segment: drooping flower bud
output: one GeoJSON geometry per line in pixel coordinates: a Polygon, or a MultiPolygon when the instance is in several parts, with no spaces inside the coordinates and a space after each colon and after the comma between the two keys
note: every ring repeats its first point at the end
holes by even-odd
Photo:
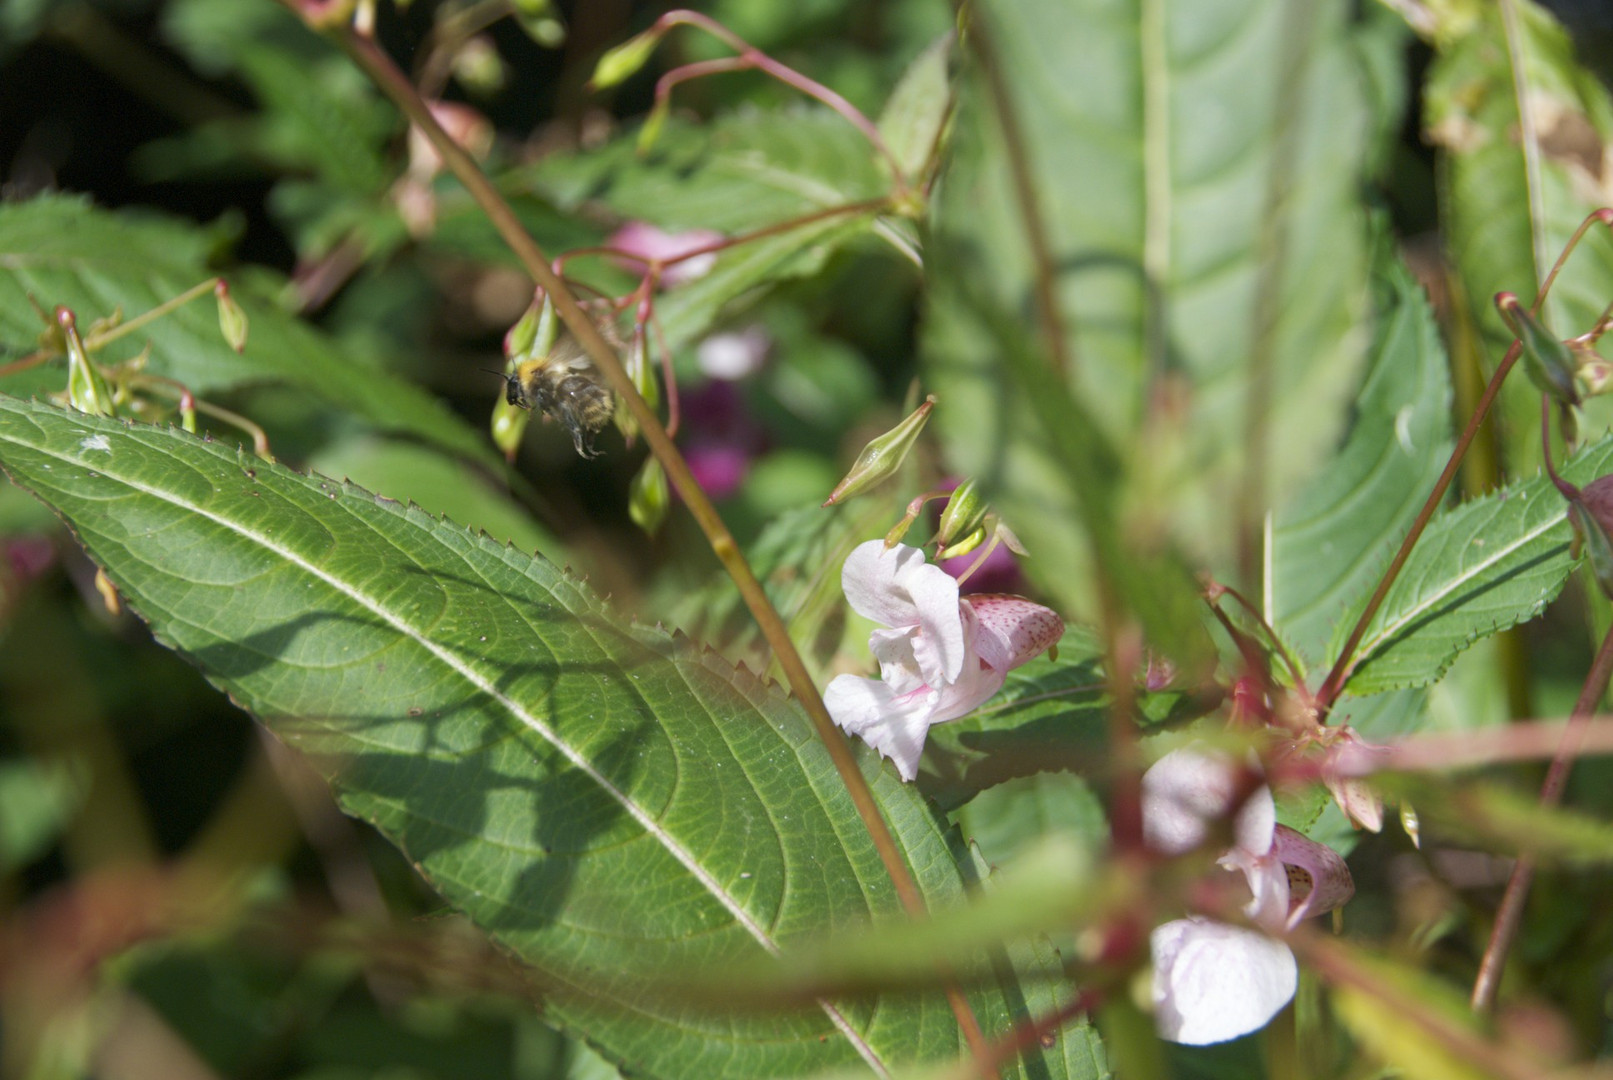
{"type": "Polygon", "coordinates": [[[233,298],[228,285],[224,279],[220,278],[215,282],[214,292],[217,303],[221,331],[226,341],[232,349],[238,353],[244,352],[248,334],[248,320],[245,312],[233,298]]]}
{"type": "Polygon", "coordinates": [[[1613,391],[1613,364],[1603,358],[1590,345],[1576,344],[1570,346],[1576,359],[1576,386],[1582,398],[1600,396],[1613,391]]]}
{"type": "Polygon", "coordinates": [[[963,554],[977,546],[985,537],[984,524],[989,505],[980,493],[976,478],[970,477],[962,482],[953,492],[941,514],[936,542],[946,549],[940,557],[948,558],[963,554]],[[974,541],[960,550],[950,550],[970,540],[974,541]]]}
{"type": "Polygon", "coordinates": [[[931,394],[917,409],[889,431],[871,440],[864,448],[851,468],[821,506],[827,507],[867,491],[896,474],[914,445],[936,403],[935,397],[931,394]]]}
{"type": "Polygon", "coordinates": [[[649,457],[645,462],[630,484],[628,509],[631,518],[646,534],[654,536],[664,521],[670,504],[669,485],[663,468],[657,458],[649,457]]]}
{"type": "Polygon", "coordinates": [[[1502,317],[1519,341],[1526,370],[1531,381],[1542,391],[1558,401],[1571,405],[1578,404],[1579,398],[1575,383],[1576,363],[1570,348],[1547,329],[1537,316],[1524,307],[1512,292],[1497,293],[1495,303],[1502,317]]]}
{"type": "Polygon", "coordinates": [[[112,393],[103,378],[90,359],[76,325],[74,313],[65,307],[59,306],[55,310],[55,322],[62,335],[62,340],[68,359],[68,399],[72,407],[83,413],[106,416],[117,415],[112,393]]]}
{"type": "Polygon", "coordinates": [[[589,82],[590,88],[596,90],[604,89],[620,84],[643,67],[653,53],[664,32],[660,27],[653,27],[606,51],[597,62],[594,73],[589,82]]]}

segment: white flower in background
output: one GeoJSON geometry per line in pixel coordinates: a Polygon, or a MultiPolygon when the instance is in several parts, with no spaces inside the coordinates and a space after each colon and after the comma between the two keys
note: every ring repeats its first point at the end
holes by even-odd
{"type": "Polygon", "coordinates": [[[904,780],[914,780],[929,726],[969,714],[1001,688],[1007,672],[1039,655],[1060,639],[1065,625],[1054,612],[1021,597],[1004,595],[977,595],[961,600],[957,581],[939,567],[927,563],[922,550],[901,544],[887,550],[882,540],[859,544],[844,563],[842,581],[847,600],[856,612],[889,628],[873,631],[869,645],[881,668],[880,680],[841,674],[828,685],[823,699],[836,723],[892,760],[904,780]]]}
{"type": "MultiPolygon", "coordinates": [[[[1295,995],[1298,968],[1289,948],[1265,932],[1192,915],[1160,925],[1150,936],[1154,969],[1152,994],[1161,1037],[1183,1044],[1206,1045],[1238,1037],[1262,1028],[1295,995]]],[[[1353,893],[1353,882],[1340,855],[1277,822],[1271,790],[1262,785],[1244,800],[1232,822],[1235,844],[1220,857],[1220,866],[1244,873],[1251,895],[1244,913],[1265,931],[1281,933],[1305,918],[1340,907],[1353,893]]],[[[1142,783],[1144,831],[1148,844],[1164,855],[1180,855],[1203,845],[1213,825],[1232,811],[1240,769],[1231,758],[1185,748],[1166,755],[1145,773],[1142,783]]]]}

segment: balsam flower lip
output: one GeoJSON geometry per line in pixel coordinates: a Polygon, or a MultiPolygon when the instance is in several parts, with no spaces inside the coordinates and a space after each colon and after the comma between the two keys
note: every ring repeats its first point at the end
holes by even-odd
{"type": "Polygon", "coordinates": [[[921,550],[902,544],[888,549],[876,539],[857,546],[843,564],[842,584],[848,601],[855,611],[887,627],[871,633],[870,648],[880,665],[881,679],[841,674],[828,685],[823,698],[834,721],[893,761],[904,781],[914,780],[929,726],[967,715],[1000,689],[1009,670],[1033,659],[1058,641],[1065,625],[1053,611],[1016,595],[978,595],[960,599],[957,581],[937,566],[927,563],[921,550]]]}
{"type": "MultiPolygon", "coordinates": [[[[1220,866],[1243,873],[1252,896],[1244,911],[1261,931],[1196,916],[1166,922],[1153,931],[1150,941],[1154,965],[1152,993],[1158,1029],[1164,1039],[1190,1045],[1207,1045],[1246,1035],[1264,1026],[1292,998],[1297,986],[1297,965],[1289,947],[1267,933],[1280,934],[1305,918],[1338,908],[1353,895],[1353,883],[1343,859],[1330,849],[1277,822],[1272,794],[1264,784],[1246,798],[1233,819],[1234,845],[1219,858],[1220,866]]],[[[1166,754],[1143,775],[1142,788],[1144,830],[1149,846],[1164,856],[1182,854],[1203,845],[1213,822],[1229,814],[1235,794],[1237,766],[1228,758],[1189,748],[1166,754]]]]}

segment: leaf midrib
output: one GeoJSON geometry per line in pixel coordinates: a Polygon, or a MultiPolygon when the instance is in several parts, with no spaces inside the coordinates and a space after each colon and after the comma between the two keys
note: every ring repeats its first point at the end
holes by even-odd
{"type": "MultiPolygon", "coordinates": [[[[200,505],[163,490],[151,487],[98,461],[95,471],[137,492],[197,516],[235,534],[319,580],[425,650],[463,680],[503,707],[505,711],[548,743],[611,798],[692,875],[769,955],[779,955],[780,949],[764,929],[681,844],[627,794],[612,783],[538,717],[532,715],[445,647],[435,643],[380,601],[340,580],[306,558],[239,522],[221,516],[200,505]]],[[[890,1075],[881,1058],[833,1004],[820,998],[818,1003],[832,1023],[868,1065],[881,1076],[890,1075]]],[[[83,462],[56,450],[11,436],[9,440],[67,465],[83,468],[83,462]]],[[[119,434],[133,435],[129,429],[119,434]]]]}
{"type": "Polygon", "coordinates": [[[1410,608],[1393,622],[1385,624],[1381,630],[1363,643],[1356,666],[1357,671],[1370,661],[1375,650],[1392,639],[1414,621],[1467,582],[1490,568],[1522,547],[1562,524],[1563,520],[1560,516],[1553,516],[1522,535],[1516,540],[1452,579],[1443,587],[1410,608]]]}

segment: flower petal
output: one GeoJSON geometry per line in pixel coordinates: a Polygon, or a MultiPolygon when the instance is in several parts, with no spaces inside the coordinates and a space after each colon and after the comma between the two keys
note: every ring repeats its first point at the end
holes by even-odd
{"type": "Polygon", "coordinates": [[[920,632],[913,646],[922,670],[947,683],[959,677],[966,643],[957,582],[938,567],[928,564],[921,550],[902,544],[886,551],[882,541],[874,540],[858,545],[846,559],[841,580],[848,602],[859,614],[891,628],[918,627],[920,632]]]}
{"type": "MultiPolygon", "coordinates": [[[[1181,854],[1203,845],[1212,824],[1228,814],[1233,799],[1239,771],[1229,758],[1188,747],[1168,753],[1153,765],[1142,777],[1143,819],[1145,835],[1150,845],[1165,855],[1181,854]]],[[[1269,789],[1262,785],[1245,799],[1234,824],[1235,845],[1252,856],[1262,856],[1270,850],[1275,822],[1275,805],[1269,789]]]]}
{"type": "Polygon", "coordinates": [[[1038,656],[1061,638],[1066,627],[1056,612],[1022,597],[1004,594],[977,594],[967,598],[964,603],[971,607],[979,621],[980,631],[976,644],[978,654],[990,666],[1006,671],[1017,667],[1038,656]]]}
{"type": "Polygon", "coordinates": [[[877,629],[870,634],[869,647],[881,669],[881,676],[894,694],[904,694],[928,682],[927,673],[922,670],[914,651],[914,639],[917,632],[912,628],[877,629]]]}
{"type": "Polygon", "coordinates": [[[1275,831],[1274,854],[1287,867],[1292,909],[1288,914],[1287,925],[1292,927],[1305,918],[1331,911],[1348,901],[1354,893],[1353,879],[1343,859],[1331,848],[1312,840],[1293,829],[1279,825],[1275,831]]]}
{"type": "Polygon", "coordinates": [[[911,782],[916,776],[919,760],[939,695],[926,686],[905,694],[896,694],[884,682],[850,675],[841,675],[832,680],[824,692],[824,702],[835,722],[846,731],[856,735],[895,764],[903,780],[911,782]]]}
{"type": "Polygon", "coordinates": [[[1242,1036],[1263,1027],[1293,996],[1297,986],[1297,965],[1287,945],[1254,931],[1197,917],[1164,923],[1151,934],[1154,967],[1153,994],[1158,1030],[1164,1039],[1188,1045],[1207,1045],[1242,1036]]]}

